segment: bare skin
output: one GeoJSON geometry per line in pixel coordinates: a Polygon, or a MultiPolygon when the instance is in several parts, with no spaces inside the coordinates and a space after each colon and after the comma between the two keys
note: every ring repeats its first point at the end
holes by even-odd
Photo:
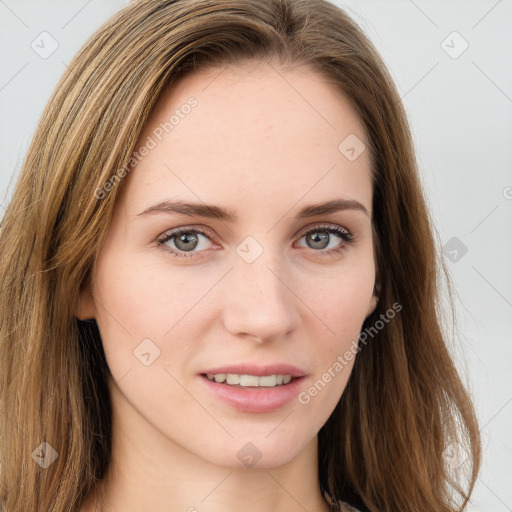
{"type": "MultiPolygon", "coordinates": [[[[300,390],[306,393],[351,346],[378,300],[373,293],[375,274],[371,225],[372,194],[368,150],[351,162],[337,147],[350,133],[365,141],[366,135],[350,103],[330,83],[307,67],[282,69],[275,63],[251,63],[244,67],[204,70],[187,77],[161,97],[136,148],[143,146],[151,136],[157,143],[122,182],[112,222],[92,277],[92,293],[83,292],[77,317],[97,319],[107,360],[115,381],[110,384],[113,409],[113,459],[102,487],[108,505],[102,512],[168,511],[249,512],[268,510],[276,512],[331,511],[320,491],[317,475],[317,434],[331,414],[345,389],[355,358],[347,362],[306,405],[295,398],[272,412],[257,413],[241,411],[222,401],[205,385],[204,371],[215,366],[247,362],[259,365],[282,363],[295,365],[304,372],[300,390]],[[237,221],[157,211],[140,214],[165,199],[211,204],[235,211],[237,221]],[[367,210],[353,208],[297,219],[296,214],[305,206],[342,198],[356,201],[367,210]],[[159,141],[153,132],[191,97],[198,103],[159,141]],[[173,229],[185,227],[205,229],[179,245],[179,236],[158,245],[154,242],[173,229]],[[239,453],[248,442],[256,448],[259,460],[249,468],[239,453]],[[144,350],[159,356],[147,366],[134,355],[143,340],[151,340],[144,350]],[[355,237],[352,242],[325,230],[325,225],[341,227],[355,237]],[[248,264],[240,246],[253,255],[259,246],[263,252],[248,264]],[[325,247],[306,234],[310,230],[325,238],[325,247]]],[[[96,497],[91,493],[80,512],[93,512],[96,497]]]]}

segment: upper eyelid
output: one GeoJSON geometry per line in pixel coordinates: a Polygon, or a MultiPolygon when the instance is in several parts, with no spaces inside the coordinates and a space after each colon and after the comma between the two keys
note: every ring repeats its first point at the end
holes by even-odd
{"type": "Polygon", "coordinates": [[[156,238],[157,241],[170,237],[175,236],[181,232],[196,231],[206,236],[208,234],[212,234],[211,237],[216,238],[212,230],[203,226],[191,225],[189,226],[179,227],[170,229],[165,231],[156,238]]]}
{"type": "MultiPolygon", "coordinates": [[[[178,234],[182,232],[192,231],[196,231],[205,236],[210,234],[212,239],[216,238],[215,233],[211,229],[201,225],[188,225],[167,230],[157,237],[157,241],[165,240],[166,238],[171,239],[178,234]]],[[[317,222],[304,227],[296,232],[294,238],[298,236],[301,238],[310,231],[317,229],[327,229],[332,228],[341,229],[342,231],[346,231],[347,235],[354,238],[352,231],[343,226],[327,222],[317,222]]]]}

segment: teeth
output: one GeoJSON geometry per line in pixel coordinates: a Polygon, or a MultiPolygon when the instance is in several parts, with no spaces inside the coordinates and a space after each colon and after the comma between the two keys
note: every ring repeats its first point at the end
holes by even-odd
{"type": "Polygon", "coordinates": [[[226,374],[226,383],[232,385],[236,385],[240,384],[240,375],[234,374],[226,374]]]}
{"type": "Polygon", "coordinates": [[[276,386],[277,379],[277,375],[272,375],[268,376],[262,376],[258,378],[259,382],[259,385],[262,386],[271,387],[276,386]]]}
{"type": "Polygon", "coordinates": [[[230,385],[237,385],[243,387],[273,387],[289,383],[292,379],[292,375],[287,375],[279,374],[263,376],[258,376],[243,374],[244,375],[234,374],[207,374],[207,378],[212,381],[219,383],[226,383],[230,385]]]}
{"type": "Polygon", "coordinates": [[[241,375],[239,379],[239,384],[242,386],[258,386],[259,384],[259,377],[250,375],[241,375]]]}

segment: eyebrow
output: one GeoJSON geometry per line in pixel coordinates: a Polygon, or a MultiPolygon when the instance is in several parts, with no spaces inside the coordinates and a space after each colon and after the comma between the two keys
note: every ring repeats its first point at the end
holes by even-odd
{"type": "MultiPolygon", "coordinates": [[[[219,206],[180,201],[173,201],[165,200],[147,208],[137,215],[139,216],[154,213],[178,213],[193,216],[218,219],[233,222],[237,222],[237,215],[233,210],[229,210],[219,206]]],[[[369,216],[368,209],[358,201],[351,199],[336,199],[326,202],[309,205],[301,209],[296,216],[296,218],[307,218],[321,215],[325,215],[345,210],[353,210],[360,211],[369,216]]]]}

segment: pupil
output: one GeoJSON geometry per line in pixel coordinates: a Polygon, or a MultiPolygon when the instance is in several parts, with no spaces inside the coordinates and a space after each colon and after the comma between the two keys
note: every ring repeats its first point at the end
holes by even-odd
{"type": "Polygon", "coordinates": [[[197,235],[195,235],[189,232],[190,233],[184,233],[180,235],[176,243],[177,247],[183,250],[190,250],[192,244],[193,247],[194,243],[197,243],[197,235]],[[180,248],[180,244],[184,244],[184,246],[180,248]],[[190,237],[191,241],[187,242],[187,241],[190,237]]]}
{"type": "Polygon", "coordinates": [[[326,233],[321,234],[318,232],[316,232],[310,235],[310,237],[314,244],[319,243],[321,244],[321,247],[314,247],[322,249],[325,248],[328,244],[328,236],[330,236],[326,233]],[[322,243],[325,242],[327,243],[322,243]]]}

